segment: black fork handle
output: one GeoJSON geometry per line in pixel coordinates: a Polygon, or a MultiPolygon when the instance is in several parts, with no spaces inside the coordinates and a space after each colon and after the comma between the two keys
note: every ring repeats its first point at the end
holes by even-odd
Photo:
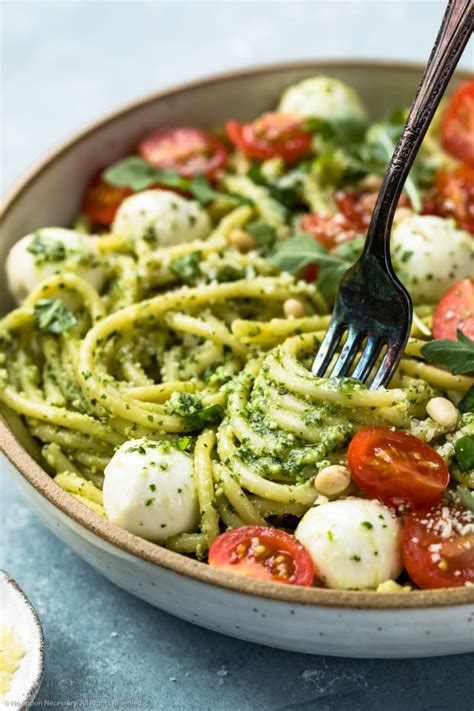
{"type": "Polygon", "coordinates": [[[382,259],[388,269],[392,271],[389,246],[391,228],[396,207],[405,182],[431,120],[438,106],[456,66],[473,30],[474,10],[473,0],[449,0],[439,32],[400,139],[395,149],[381,187],[368,230],[363,254],[370,253],[382,259]]]}

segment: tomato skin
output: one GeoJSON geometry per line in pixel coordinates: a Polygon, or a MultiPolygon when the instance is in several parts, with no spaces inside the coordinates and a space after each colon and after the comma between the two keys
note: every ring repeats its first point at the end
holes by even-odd
{"type": "Polygon", "coordinates": [[[165,170],[174,170],[181,176],[189,178],[198,175],[204,175],[211,179],[226,165],[228,154],[225,145],[214,135],[203,130],[191,127],[179,127],[171,129],[160,129],[149,134],[139,143],[138,150],[141,156],[156,167],[165,170]]]}
{"type": "Polygon", "coordinates": [[[465,162],[474,167],[474,79],[461,85],[452,96],[444,112],[442,119],[442,140],[445,149],[455,157],[461,161],[465,162]]]}
{"type": "Polygon", "coordinates": [[[466,510],[439,505],[427,512],[415,512],[406,519],[401,539],[403,563],[409,575],[420,588],[427,589],[465,586],[467,582],[474,584],[474,528],[463,536],[458,531],[469,524],[474,527],[474,515],[466,510]],[[440,534],[444,527],[443,519],[451,521],[452,533],[446,538],[440,534]]]}
{"type": "Polygon", "coordinates": [[[231,571],[244,576],[281,583],[304,586],[312,586],[314,578],[314,566],[311,556],[304,546],[297,541],[289,534],[281,530],[262,526],[245,526],[229,530],[219,536],[212,544],[210,548],[208,561],[211,566],[231,571]]]}
{"type": "Polygon", "coordinates": [[[435,339],[445,338],[455,340],[457,339],[457,329],[461,330],[463,334],[474,340],[474,280],[466,279],[451,287],[443,296],[436,307],[433,317],[432,326],[432,332],[435,339]]]}
{"type": "Polygon", "coordinates": [[[449,482],[449,471],[444,461],[433,448],[407,432],[381,427],[364,428],[356,433],[349,445],[348,454],[348,462],[354,481],[365,494],[378,499],[389,506],[413,510],[429,508],[439,502],[449,482]]]}
{"type": "Polygon", "coordinates": [[[461,165],[452,170],[441,170],[437,173],[434,186],[424,198],[423,209],[424,214],[432,214],[444,217],[450,217],[455,219],[459,227],[474,235],[474,168],[466,165],[461,165]]]}
{"type": "Polygon", "coordinates": [[[341,214],[332,215],[332,216],[313,213],[307,213],[301,217],[300,224],[302,231],[311,235],[323,246],[329,250],[333,249],[339,245],[355,238],[358,233],[352,224],[341,214]]]}
{"type": "Polygon", "coordinates": [[[378,193],[376,192],[368,192],[360,193],[353,189],[338,190],[335,195],[335,201],[338,208],[341,212],[357,231],[365,233],[369,225],[372,213],[378,193]]]}
{"type": "Polygon", "coordinates": [[[311,147],[312,135],[301,128],[302,122],[299,118],[277,112],[270,112],[263,115],[250,124],[244,124],[234,121],[228,121],[225,127],[229,138],[234,145],[250,157],[263,161],[271,158],[280,157],[287,163],[293,163],[308,153],[311,147]]]}
{"type": "Polygon", "coordinates": [[[107,183],[98,175],[91,183],[87,189],[84,197],[83,206],[83,210],[87,217],[94,223],[106,226],[111,224],[120,205],[125,198],[133,194],[133,191],[127,188],[113,186],[107,183]]]}

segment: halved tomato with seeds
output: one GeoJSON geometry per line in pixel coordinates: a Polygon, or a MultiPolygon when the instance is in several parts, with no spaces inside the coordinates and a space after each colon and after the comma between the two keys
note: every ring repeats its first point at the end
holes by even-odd
{"type": "Polygon", "coordinates": [[[474,167],[474,79],[461,85],[453,95],[450,100],[444,112],[442,120],[442,130],[443,144],[447,151],[460,160],[474,167]]]}
{"type": "Polygon", "coordinates": [[[426,509],[439,502],[449,482],[449,471],[444,461],[432,447],[409,433],[382,427],[373,427],[360,430],[353,438],[348,448],[348,463],[354,480],[364,493],[380,500],[384,503],[395,508],[426,509]]]}
{"type": "Polygon", "coordinates": [[[86,215],[92,222],[100,225],[107,226],[111,224],[120,205],[125,198],[133,194],[133,190],[126,188],[113,186],[105,182],[100,176],[93,180],[86,191],[83,204],[83,210],[86,215]]]}
{"type": "Polygon", "coordinates": [[[474,280],[466,279],[451,287],[442,297],[437,306],[433,315],[432,326],[433,338],[438,339],[445,338],[455,340],[457,339],[457,331],[458,329],[467,337],[474,339],[474,280]]]}
{"type": "Polygon", "coordinates": [[[467,165],[461,165],[452,170],[441,170],[437,173],[434,186],[425,196],[423,204],[423,213],[428,214],[433,214],[443,217],[451,217],[455,219],[461,229],[467,230],[474,235],[474,168],[467,165]]]}
{"type": "Polygon", "coordinates": [[[459,587],[474,583],[474,513],[461,508],[439,505],[427,512],[415,512],[407,518],[402,535],[402,554],[405,567],[413,581],[421,588],[459,587]]]}
{"type": "Polygon", "coordinates": [[[151,133],[142,140],[138,147],[140,155],[156,167],[165,170],[172,170],[184,177],[190,178],[201,174],[211,179],[224,167],[227,160],[227,149],[220,139],[208,132],[194,127],[177,127],[177,128],[158,130],[151,133]]]}
{"type": "Polygon", "coordinates": [[[312,586],[314,577],[314,566],[311,556],[304,546],[297,541],[289,534],[281,530],[262,526],[245,526],[224,532],[213,542],[210,548],[208,561],[211,566],[231,571],[244,576],[270,581],[303,586],[312,586]]]}
{"type": "Polygon", "coordinates": [[[309,152],[312,141],[312,135],[302,129],[303,121],[298,117],[278,112],[270,112],[263,115],[250,124],[243,124],[236,121],[227,121],[226,126],[226,131],[233,144],[247,155],[260,160],[265,160],[277,157],[281,158],[287,163],[295,162],[309,152]]]}

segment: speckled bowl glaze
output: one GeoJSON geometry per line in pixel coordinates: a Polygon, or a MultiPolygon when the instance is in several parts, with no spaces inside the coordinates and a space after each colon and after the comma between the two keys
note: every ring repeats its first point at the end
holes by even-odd
{"type": "Polygon", "coordinates": [[[0,700],[0,711],[11,708],[22,710],[30,707],[38,692],[43,678],[45,653],[43,633],[39,619],[31,603],[17,583],[0,569],[0,601],[2,624],[8,627],[12,624],[21,639],[25,652],[24,657],[20,660],[18,668],[13,676],[10,689],[0,700]]]}
{"type": "MultiPolygon", "coordinates": [[[[120,529],[87,509],[55,483],[35,459],[34,447],[15,434],[14,422],[0,424],[0,441],[5,456],[1,465],[10,471],[16,485],[46,525],[95,568],[119,586],[162,609],[190,622],[236,637],[271,646],[308,653],[358,657],[409,657],[451,654],[474,651],[474,588],[387,594],[300,588],[248,579],[210,568],[205,564],[166,550],[120,529]]],[[[6,199],[0,247],[0,260],[3,265],[10,245],[30,231],[44,225],[68,225],[79,208],[84,186],[96,170],[123,155],[148,130],[160,125],[189,124],[205,126],[218,124],[230,116],[244,121],[274,106],[283,88],[296,81],[320,72],[345,80],[358,90],[374,118],[390,108],[410,104],[422,72],[422,66],[345,60],[293,63],[235,72],[179,86],[134,103],[94,124],[52,153],[15,186],[6,199]]],[[[3,311],[11,306],[2,278],[0,295],[3,311]]],[[[467,75],[459,74],[452,80],[452,87],[467,75]]]]}

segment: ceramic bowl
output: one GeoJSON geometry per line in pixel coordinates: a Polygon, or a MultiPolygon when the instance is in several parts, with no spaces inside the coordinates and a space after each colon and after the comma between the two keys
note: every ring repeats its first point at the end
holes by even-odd
{"type": "Polygon", "coordinates": [[[38,693],[44,673],[44,640],[41,625],[36,612],[28,599],[17,583],[4,572],[0,570],[0,596],[2,615],[2,626],[8,627],[12,626],[14,631],[21,641],[21,645],[24,650],[24,656],[19,660],[18,667],[12,676],[10,688],[0,700],[0,710],[14,708],[20,710],[29,708],[38,693]]]}
{"type": "MultiPolygon", "coordinates": [[[[21,442],[5,422],[0,425],[0,441],[6,456],[3,466],[10,470],[14,482],[44,523],[95,568],[119,586],[173,615],[210,629],[250,641],[301,652],[356,657],[402,657],[439,655],[474,651],[474,589],[457,589],[388,594],[298,588],[248,579],[224,572],[164,549],[120,529],[88,510],[57,485],[36,461],[30,443],[21,442]]],[[[410,104],[422,73],[422,66],[375,62],[335,61],[294,63],[240,71],[186,84],[148,97],[104,118],[61,146],[31,171],[7,196],[0,247],[0,263],[4,263],[7,250],[21,237],[39,226],[69,224],[79,207],[84,187],[96,170],[116,160],[147,131],[160,125],[216,125],[230,116],[244,121],[274,106],[283,88],[296,81],[320,72],[342,79],[356,88],[375,118],[391,108],[410,104]]],[[[10,304],[4,290],[1,296],[4,311],[10,304]]],[[[452,80],[451,91],[463,76],[461,72],[452,80]]],[[[4,289],[5,279],[1,278],[0,289],[4,289]]]]}

